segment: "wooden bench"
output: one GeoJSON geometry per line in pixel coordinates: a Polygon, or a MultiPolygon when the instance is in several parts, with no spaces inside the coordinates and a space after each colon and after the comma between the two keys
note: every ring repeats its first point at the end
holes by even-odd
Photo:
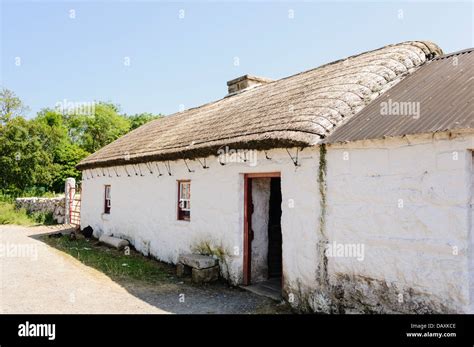
{"type": "Polygon", "coordinates": [[[177,277],[183,277],[187,275],[191,275],[193,283],[206,283],[216,281],[219,277],[219,269],[218,260],[210,256],[201,255],[197,254],[183,254],[179,256],[177,266],[177,277]]]}

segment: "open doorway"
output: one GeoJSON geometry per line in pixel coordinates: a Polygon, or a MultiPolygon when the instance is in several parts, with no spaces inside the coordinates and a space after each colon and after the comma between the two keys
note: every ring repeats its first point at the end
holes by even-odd
{"type": "Polygon", "coordinates": [[[269,173],[267,174],[245,174],[245,198],[244,215],[245,219],[244,238],[244,285],[248,286],[248,289],[270,297],[281,298],[282,268],[281,205],[282,201],[280,173],[269,173]]]}

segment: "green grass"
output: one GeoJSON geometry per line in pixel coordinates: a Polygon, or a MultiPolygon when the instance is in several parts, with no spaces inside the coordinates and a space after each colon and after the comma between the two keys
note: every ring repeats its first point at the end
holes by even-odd
{"type": "Polygon", "coordinates": [[[26,211],[22,209],[16,210],[13,203],[6,202],[0,201],[0,225],[9,224],[13,224],[20,225],[29,226],[33,225],[37,223],[33,217],[28,215],[26,211]]]}
{"type": "Polygon", "coordinates": [[[129,250],[130,254],[126,255],[124,250],[120,250],[113,249],[100,245],[96,239],[88,240],[78,236],[77,240],[70,240],[69,236],[64,235],[58,238],[43,236],[43,241],[51,246],[69,254],[88,266],[95,268],[115,280],[137,280],[150,283],[153,283],[165,281],[169,282],[174,276],[174,267],[148,258],[133,250],[129,250]]]}
{"type": "Polygon", "coordinates": [[[42,212],[34,212],[27,215],[37,224],[46,225],[54,225],[59,224],[54,220],[53,216],[53,212],[46,212],[48,213],[42,212]]]}

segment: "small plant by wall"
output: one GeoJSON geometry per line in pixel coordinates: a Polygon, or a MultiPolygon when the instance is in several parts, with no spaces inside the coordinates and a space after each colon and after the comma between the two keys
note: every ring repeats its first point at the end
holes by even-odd
{"type": "Polygon", "coordinates": [[[319,147],[318,185],[320,201],[320,211],[317,248],[316,252],[319,258],[316,276],[316,282],[318,285],[318,289],[311,296],[306,295],[305,300],[311,307],[313,311],[316,311],[330,313],[334,311],[333,295],[331,286],[329,282],[328,267],[328,259],[326,253],[328,242],[326,227],[327,193],[327,184],[326,180],[327,172],[327,160],[326,156],[327,152],[326,145],[322,143],[319,147]]]}

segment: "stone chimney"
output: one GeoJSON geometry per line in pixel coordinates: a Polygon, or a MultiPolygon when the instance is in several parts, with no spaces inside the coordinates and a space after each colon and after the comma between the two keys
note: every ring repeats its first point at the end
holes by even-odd
{"type": "Polygon", "coordinates": [[[273,81],[270,79],[249,75],[245,75],[234,79],[227,82],[228,90],[228,95],[232,95],[257,86],[271,82],[273,81]]]}

